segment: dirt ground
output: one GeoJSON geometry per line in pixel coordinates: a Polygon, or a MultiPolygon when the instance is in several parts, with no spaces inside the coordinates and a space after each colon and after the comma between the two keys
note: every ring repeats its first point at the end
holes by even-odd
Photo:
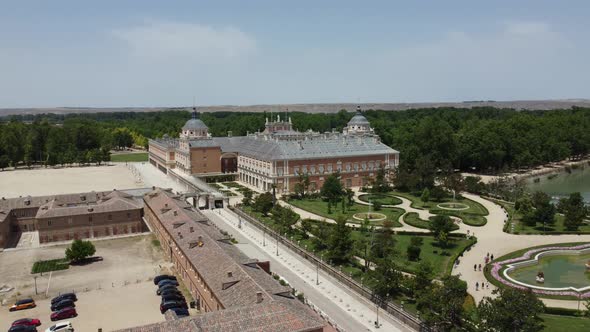
{"type": "Polygon", "coordinates": [[[35,261],[63,258],[66,245],[23,250],[5,251],[0,254],[0,285],[7,285],[15,288],[12,292],[0,295],[0,299],[11,299],[17,297],[21,298],[30,296],[37,298],[51,297],[64,292],[81,292],[99,289],[116,288],[129,284],[150,280],[169,264],[164,261],[160,250],[152,245],[153,235],[143,235],[133,237],[95,241],[96,256],[101,256],[103,260],[80,266],[72,266],[65,270],[33,275],[30,270],[35,261]],[[37,295],[35,291],[35,277],[36,275],[37,295]]]}
{"type": "Polygon", "coordinates": [[[0,172],[0,197],[15,197],[29,195],[33,196],[72,193],[92,191],[103,191],[115,189],[127,189],[144,187],[144,184],[136,178],[132,172],[124,163],[107,166],[78,167],[51,169],[22,169],[14,171],[13,170],[0,172]]]}

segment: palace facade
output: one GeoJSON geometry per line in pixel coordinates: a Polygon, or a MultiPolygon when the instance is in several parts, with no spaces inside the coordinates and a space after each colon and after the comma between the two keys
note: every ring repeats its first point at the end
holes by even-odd
{"type": "Polygon", "coordinates": [[[23,232],[38,232],[40,244],[77,239],[85,239],[145,232],[142,219],[143,214],[142,203],[136,200],[130,195],[120,191],[114,190],[107,192],[94,192],[59,195],[11,198],[7,199],[3,197],[0,201],[0,248],[4,248],[14,246],[23,232]]]}
{"type": "Polygon", "coordinates": [[[342,132],[314,132],[310,130],[301,132],[294,129],[290,118],[281,120],[279,114],[276,119],[266,120],[264,131],[243,136],[211,137],[205,124],[199,119],[195,109],[191,118],[183,127],[179,138],[165,138],[149,140],[149,162],[165,173],[172,171],[200,177],[225,174],[234,174],[237,180],[268,192],[274,185],[279,193],[291,192],[298,181],[300,173],[309,175],[311,190],[319,189],[327,176],[339,171],[344,187],[356,187],[363,186],[374,177],[381,166],[387,171],[395,168],[399,163],[399,152],[385,145],[371,127],[369,122],[358,109],[342,132]]]}

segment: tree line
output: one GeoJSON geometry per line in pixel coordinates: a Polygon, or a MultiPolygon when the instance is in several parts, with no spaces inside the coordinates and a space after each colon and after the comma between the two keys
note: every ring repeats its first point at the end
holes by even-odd
{"type": "MultiPolygon", "coordinates": [[[[546,111],[521,111],[488,107],[468,109],[442,107],[397,111],[367,110],[364,114],[384,143],[401,152],[400,171],[427,180],[431,174],[444,169],[456,169],[486,173],[495,173],[511,169],[527,168],[550,162],[587,155],[590,151],[590,109],[574,107],[570,109],[546,111]]],[[[0,130],[5,137],[0,144],[0,154],[6,154],[14,149],[24,151],[28,132],[38,132],[35,126],[49,132],[48,127],[83,127],[82,131],[93,131],[100,144],[118,128],[125,128],[133,137],[133,144],[147,147],[147,139],[165,136],[177,137],[181,127],[190,117],[190,111],[177,109],[166,109],[158,112],[124,112],[62,115],[52,114],[12,116],[0,118],[0,130]]],[[[263,130],[266,117],[276,118],[276,113],[213,112],[199,114],[213,136],[242,135],[263,130]]],[[[295,128],[303,131],[308,129],[323,132],[342,129],[354,114],[345,110],[328,114],[314,114],[298,112],[289,113],[295,128]]],[[[24,163],[24,152],[10,155],[11,162],[24,163]],[[19,160],[11,159],[23,155],[19,160]]],[[[70,141],[81,150],[87,149],[86,143],[70,141]]],[[[31,157],[40,159],[38,148],[31,157]]],[[[34,148],[41,142],[29,140],[34,148]]],[[[112,142],[103,147],[115,146],[112,142]]],[[[283,120],[288,114],[281,114],[283,120]]],[[[90,144],[94,149],[96,144],[90,144]]]]}

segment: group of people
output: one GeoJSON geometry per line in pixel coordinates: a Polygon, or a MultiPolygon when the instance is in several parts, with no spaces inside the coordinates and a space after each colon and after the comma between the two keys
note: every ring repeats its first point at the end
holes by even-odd
{"type": "MultiPolygon", "coordinates": [[[[484,268],[487,272],[487,264],[494,260],[494,255],[488,252],[484,258],[484,268]]],[[[482,290],[485,289],[489,289],[489,282],[486,282],[488,283],[482,281],[481,284],[478,282],[475,284],[477,292],[480,288],[480,285],[482,290]]],[[[482,264],[474,264],[474,271],[482,271],[482,264]]]]}

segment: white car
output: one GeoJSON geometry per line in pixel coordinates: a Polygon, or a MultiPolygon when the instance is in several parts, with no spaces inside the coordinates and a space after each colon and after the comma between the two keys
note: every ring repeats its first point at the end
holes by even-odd
{"type": "Polygon", "coordinates": [[[74,332],[74,329],[69,321],[65,322],[62,322],[52,326],[45,330],[45,332],[74,332]]]}

